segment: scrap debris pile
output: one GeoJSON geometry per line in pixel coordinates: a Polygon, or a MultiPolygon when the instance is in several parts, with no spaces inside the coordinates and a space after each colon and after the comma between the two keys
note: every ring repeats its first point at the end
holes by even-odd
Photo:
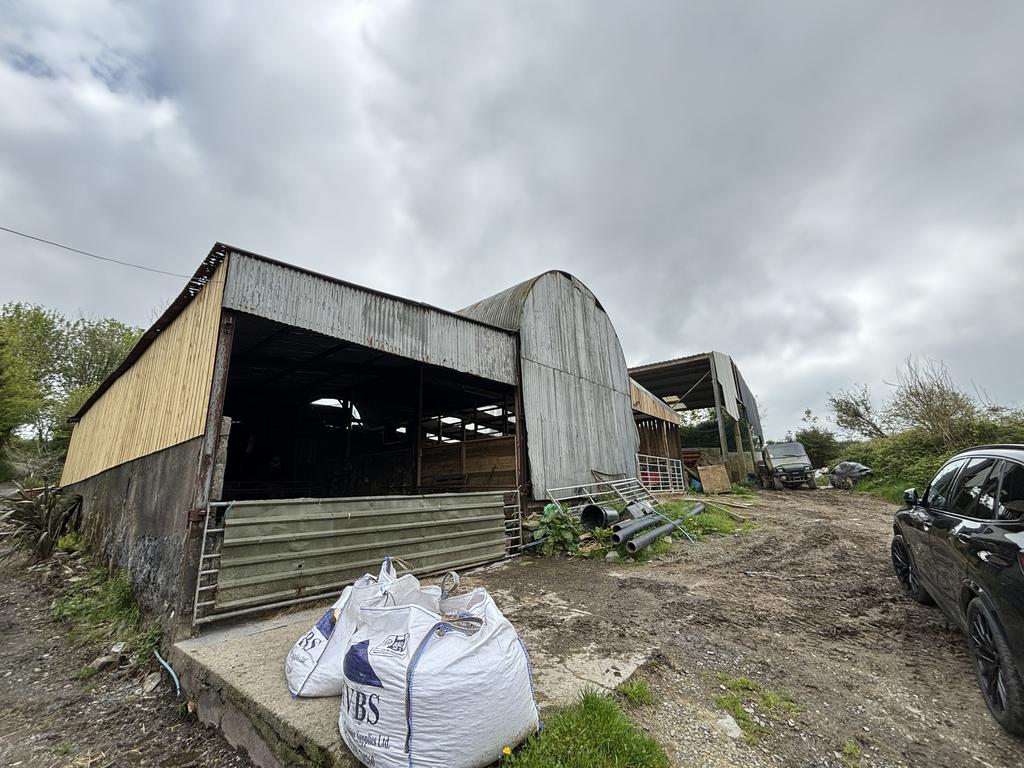
{"type": "Polygon", "coordinates": [[[348,587],[308,633],[302,636],[288,653],[285,669],[289,689],[295,697],[340,696],[339,731],[347,747],[366,766],[397,768],[414,764],[427,767],[482,768],[500,759],[504,750],[515,746],[539,729],[539,714],[533,695],[530,664],[524,644],[483,587],[456,596],[459,575],[450,572],[440,586],[423,586],[411,573],[398,577],[391,559],[386,558],[377,577],[367,574],[348,587]]]}

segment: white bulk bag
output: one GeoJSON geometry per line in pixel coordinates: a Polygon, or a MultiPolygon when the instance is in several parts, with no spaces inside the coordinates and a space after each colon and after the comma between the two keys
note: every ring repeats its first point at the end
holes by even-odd
{"type": "Polygon", "coordinates": [[[326,611],[313,628],[299,639],[287,655],[285,669],[289,689],[294,697],[340,696],[343,688],[341,665],[348,638],[354,630],[358,609],[362,604],[378,598],[390,588],[396,589],[403,594],[419,589],[419,583],[411,575],[398,580],[391,559],[386,557],[376,578],[368,573],[361,577],[352,585],[345,588],[337,601],[326,611]]]}
{"type": "Polygon", "coordinates": [[[364,764],[376,768],[482,768],[500,759],[504,746],[513,747],[539,728],[538,712],[533,696],[530,666],[526,650],[512,625],[499,611],[485,590],[479,588],[463,596],[436,600],[434,611],[417,604],[383,606],[376,600],[359,608],[356,629],[348,642],[343,664],[344,690],[339,718],[340,733],[353,754],[364,764]]]}

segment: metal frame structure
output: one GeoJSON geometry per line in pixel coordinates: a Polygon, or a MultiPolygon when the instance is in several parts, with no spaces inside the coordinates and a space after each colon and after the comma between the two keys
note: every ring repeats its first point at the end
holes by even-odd
{"type": "Polygon", "coordinates": [[[687,486],[682,460],[642,454],[636,454],[637,476],[641,483],[650,490],[656,492],[686,492],[687,486]]]}
{"type": "Polygon", "coordinates": [[[652,505],[659,504],[658,500],[648,488],[636,477],[617,480],[604,481],[587,484],[548,489],[547,494],[549,499],[564,513],[578,520],[584,506],[591,504],[623,503],[627,505],[639,500],[652,505]]]}

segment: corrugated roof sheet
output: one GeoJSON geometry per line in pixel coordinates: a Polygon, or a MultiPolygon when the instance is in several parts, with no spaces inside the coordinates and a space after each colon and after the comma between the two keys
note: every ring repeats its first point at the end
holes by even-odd
{"type": "Polygon", "coordinates": [[[531,291],[538,280],[548,274],[560,274],[569,279],[574,286],[595,301],[598,308],[604,311],[600,303],[589,289],[580,281],[569,273],[559,270],[549,270],[549,271],[517,284],[460,310],[457,314],[508,330],[517,331],[521,328],[524,307],[531,291]]]}

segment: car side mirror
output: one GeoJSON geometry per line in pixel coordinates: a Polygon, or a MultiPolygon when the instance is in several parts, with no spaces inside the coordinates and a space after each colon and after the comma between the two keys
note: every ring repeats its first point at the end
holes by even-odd
{"type": "Polygon", "coordinates": [[[920,505],[920,498],[915,487],[904,491],[904,500],[907,505],[912,507],[920,505]]]}

